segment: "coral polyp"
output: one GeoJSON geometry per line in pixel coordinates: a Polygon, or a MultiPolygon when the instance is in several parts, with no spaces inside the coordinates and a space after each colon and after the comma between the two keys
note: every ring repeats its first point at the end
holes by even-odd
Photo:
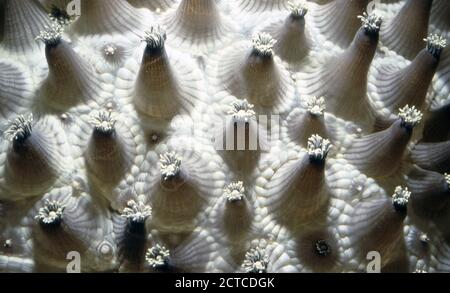
{"type": "Polygon", "coordinates": [[[364,30],[368,33],[378,33],[382,22],[382,18],[379,16],[375,14],[371,14],[369,15],[365,12],[364,11],[363,15],[357,17],[362,21],[364,30]]]}
{"type": "Polygon", "coordinates": [[[46,200],[45,205],[44,207],[40,208],[39,213],[35,218],[42,224],[45,225],[54,225],[59,223],[62,219],[65,206],[60,203],[56,201],[52,201],[46,200]]]}
{"type": "Polygon", "coordinates": [[[146,254],[145,257],[148,264],[150,266],[154,269],[162,269],[168,265],[169,263],[170,251],[163,246],[156,244],[156,245],[149,249],[146,254]]]}
{"type": "Polygon", "coordinates": [[[331,253],[331,249],[328,244],[325,240],[320,240],[315,243],[315,250],[317,254],[324,257],[330,254],[331,253]]]}
{"type": "Polygon", "coordinates": [[[407,105],[406,106],[400,109],[399,110],[399,114],[398,114],[402,121],[402,124],[406,126],[407,127],[412,128],[419,124],[422,119],[423,115],[420,111],[415,108],[415,106],[409,107],[411,106],[407,105]]]}
{"type": "Polygon", "coordinates": [[[68,272],[72,252],[81,257],[80,272],[216,272],[220,273],[365,272],[450,272],[450,25],[449,21],[450,1],[442,0],[81,0],[0,0],[0,272],[68,272]],[[369,264],[372,256],[381,258],[369,264]]]}
{"type": "Polygon", "coordinates": [[[242,200],[245,196],[245,189],[242,181],[238,181],[238,182],[231,183],[225,188],[224,192],[226,196],[228,201],[231,202],[238,201],[242,200]]]}
{"type": "Polygon", "coordinates": [[[398,210],[406,210],[407,206],[411,193],[406,186],[405,188],[398,186],[395,188],[395,192],[392,198],[393,198],[393,203],[394,207],[398,210]]]}
{"type": "Polygon", "coordinates": [[[257,248],[253,248],[249,251],[246,253],[244,263],[243,261],[242,267],[246,273],[265,273],[267,269],[268,259],[267,255],[265,254],[265,250],[258,247],[257,248]]]}
{"type": "Polygon", "coordinates": [[[164,29],[158,26],[159,27],[151,27],[149,30],[145,31],[142,40],[146,42],[149,47],[153,49],[162,49],[164,46],[165,41],[167,37],[164,29]]]}
{"type": "Polygon", "coordinates": [[[19,142],[24,140],[31,135],[32,131],[32,130],[33,117],[31,113],[27,118],[21,115],[14,120],[13,121],[9,121],[9,126],[5,132],[4,134],[6,139],[7,139],[12,142],[15,141],[19,141],[19,142]]]}
{"type": "Polygon", "coordinates": [[[263,56],[272,56],[273,52],[273,48],[274,46],[277,42],[270,34],[266,33],[257,33],[252,37],[253,49],[256,53],[257,54],[263,56]]]}
{"type": "Polygon", "coordinates": [[[36,40],[40,40],[49,46],[55,46],[61,41],[62,35],[64,31],[63,26],[56,22],[55,22],[49,27],[45,27],[44,31],[40,31],[40,33],[36,38],[36,40]]]}
{"type": "Polygon", "coordinates": [[[253,111],[254,105],[250,104],[246,99],[243,100],[239,100],[232,103],[230,107],[231,108],[227,113],[232,116],[234,121],[237,122],[247,122],[253,118],[254,118],[256,114],[254,110],[253,111]]]}
{"type": "Polygon", "coordinates": [[[147,205],[146,205],[141,201],[135,202],[134,200],[130,200],[127,204],[127,206],[122,212],[122,217],[123,217],[129,220],[130,222],[135,223],[141,223],[145,222],[145,220],[151,216],[151,207],[147,205]]]}
{"type": "Polygon", "coordinates": [[[292,15],[296,17],[304,17],[308,11],[308,7],[306,2],[304,1],[288,1],[287,3],[292,15]]]}
{"type": "Polygon", "coordinates": [[[99,113],[95,115],[91,118],[91,122],[94,127],[95,130],[105,134],[109,134],[113,132],[115,128],[116,120],[115,114],[110,111],[99,111],[99,113]]]}
{"type": "Polygon", "coordinates": [[[160,154],[160,159],[159,163],[161,172],[162,179],[164,180],[168,180],[178,175],[180,171],[181,161],[181,157],[175,153],[166,153],[161,155],[160,154]]]}
{"type": "Polygon", "coordinates": [[[326,108],[325,100],[324,97],[316,98],[318,97],[311,96],[313,97],[309,97],[307,101],[307,108],[309,112],[313,115],[319,116],[322,115],[326,108]]]}
{"type": "Polygon", "coordinates": [[[316,134],[316,135],[311,136],[308,140],[308,153],[311,159],[312,160],[321,161],[325,160],[332,146],[329,140],[328,139],[324,139],[320,136],[316,134]]]}
{"type": "Polygon", "coordinates": [[[441,36],[440,36],[436,34],[431,34],[426,38],[424,40],[427,44],[427,49],[433,56],[438,57],[440,56],[442,51],[447,45],[447,40],[441,36]]]}

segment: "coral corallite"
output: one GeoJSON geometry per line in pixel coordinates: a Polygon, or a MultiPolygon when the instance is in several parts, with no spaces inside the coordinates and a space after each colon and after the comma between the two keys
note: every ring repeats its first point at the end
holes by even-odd
{"type": "Polygon", "coordinates": [[[81,0],[78,7],[68,6],[70,0],[0,0],[0,272],[65,272],[69,263],[67,255],[75,251],[80,255],[80,272],[237,272],[260,273],[307,272],[367,272],[371,255],[378,255],[380,272],[450,272],[450,71],[450,1],[444,0],[303,0],[81,0]]]}

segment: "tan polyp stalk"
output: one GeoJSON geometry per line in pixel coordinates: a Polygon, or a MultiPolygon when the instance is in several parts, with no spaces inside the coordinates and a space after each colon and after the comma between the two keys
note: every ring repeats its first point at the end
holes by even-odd
{"type": "Polygon", "coordinates": [[[139,11],[137,10],[126,1],[118,0],[81,0],[81,13],[79,19],[73,24],[72,28],[75,33],[82,34],[95,34],[128,33],[130,32],[136,35],[144,28],[140,20],[143,16],[139,14],[139,11]]]}
{"type": "Polygon", "coordinates": [[[403,223],[407,214],[406,212],[398,211],[393,207],[392,200],[389,198],[377,199],[373,206],[366,206],[366,208],[374,210],[366,213],[366,216],[371,216],[366,228],[357,237],[363,255],[366,256],[368,251],[376,251],[383,255],[382,263],[382,267],[389,263],[394,258],[395,258],[398,251],[394,249],[401,242],[403,234],[403,223]]]}
{"type": "Polygon", "coordinates": [[[170,62],[166,52],[164,48],[158,48],[154,49],[147,46],[145,50],[135,88],[135,96],[134,100],[136,108],[140,114],[153,118],[160,119],[171,119],[179,110],[179,100],[178,85],[172,70],[170,62]]]}
{"type": "Polygon", "coordinates": [[[49,68],[49,72],[47,78],[44,83],[41,90],[41,95],[50,106],[58,109],[65,110],[76,105],[81,102],[97,97],[98,91],[98,86],[97,81],[92,76],[92,70],[88,64],[75,52],[67,42],[61,40],[55,45],[46,45],[46,57],[49,68]]]}
{"type": "Polygon", "coordinates": [[[382,44],[402,55],[410,60],[414,59],[419,52],[425,47],[423,40],[427,36],[430,13],[433,1],[434,0],[408,0],[400,11],[390,22],[386,22],[382,27],[381,32],[381,40],[382,44]]]}
{"type": "Polygon", "coordinates": [[[450,186],[446,181],[444,175],[437,173],[416,168],[411,172],[409,173],[407,182],[408,188],[412,191],[409,204],[413,213],[425,220],[431,220],[440,217],[445,214],[445,209],[449,206],[450,200],[450,186]]]}
{"type": "Polygon", "coordinates": [[[352,41],[355,34],[360,27],[360,22],[357,17],[358,15],[362,15],[366,8],[370,0],[359,0],[355,1],[341,0],[335,0],[329,4],[327,4],[317,11],[322,14],[316,16],[318,20],[316,23],[320,28],[327,39],[337,44],[343,48],[349,46],[352,41]],[[327,12],[322,12],[325,8],[327,12]]]}
{"type": "Polygon", "coordinates": [[[296,141],[301,145],[306,146],[309,137],[314,134],[317,134],[323,137],[328,137],[327,132],[325,124],[324,115],[314,115],[309,112],[305,111],[300,117],[293,117],[294,120],[291,122],[295,122],[295,125],[289,125],[288,131],[290,138],[296,141]]]}
{"type": "Polygon", "coordinates": [[[47,137],[42,136],[38,130],[34,130],[29,136],[20,141],[14,140],[8,152],[5,166],[6,170],[6,183],[12,191],[19,192],[26,195],[35,195],[44,191],[51,186],[56,179],[60,170],[54,167],[54,160],[59,158],[54,158],[54,146],[47,141],[47,137]]]}
{"type": "Polygon", "coordinates": [[[249,102],[255,105],[263,107],[271,107],[276,103],[280,85],[280,81],[279,74],[274,61],[273,56],[260,56],[256,53],[252,52],[247,59],[242,69],[244,79],[244,83],[246,87],[249,102]]]}
{"type": "Polygon", "coordinates": [[[228,238],[232,242],[238,242],[245,238],[245,236],[249,231],[251,223],[252,218],[249,209],[249,202],[245,198],[239,201],[233,202],[226,201],[224,208],[223,206],[224,212],[223,219],[221,219],[223,222],[223,227],[228,238]]]}
{"type": "Polygon", "coordinates": [[[285,21],[281,29],[278,34],[274,36],[278,41],[275,46],[274,50],[281,58],[289,63],[297,63],[299,62],[308,55],[310,48],[310,41],[307,37],[306,33],[305,24],[306,23],[304,17],[296,17],[291,14],[285,21]]]}
{"type": "Polygon", "coordinates": [[[404,153],[412,135],[412,130],[403,126],[401,120],[396,120],[388,129],[360,138],[356,139],[353,145],[344,156],[348,161],[369,177],[380,178],[386,178],[395,174],[399,167],[403,158],[404,153]]]}
{"type": "Polygon", "coordinates": [[[358,120],[363,124],[369,124],[371,116],[370,106],[366,98],[368,72],[377,48],[378,38],[378,34],[367,34],[362,27],[356,35],[354,41],[346,51],[333,62],[317,73],[321,76],[318,84],[313,86],[308,94],[326,97],[327,110],[344,119],[353,121],[358,120]]]}
{"type": "Polygon", "coordinates": [[[292,227],[300,223],[304,223],[311,220],[315,215],[319,215],[322,208],[326,205],[328,198],[325,177],[325,161],[319,162],[313,162],[307,154],[298,163],[294,170],[291,171],[295,173],[295,178],[286,194],[282,195],[281,202],[282,202],[279,208],[279,214],[283,222],[290,227],[292,227]]]}
{"type": "Polygon", "coordinates": [[[129,164],[122,144],[116,132],[108,133],[103,133],[97,130],[94,130],[90,139],[86,158],[89,169],[100,182],[107,185],[112,186],[116,185],[119,181],[124,176],[129,164]]]}
{"type": "Polygon", "coordinates": [[[219,10],[214,0],[182,0],[177,9],[173,21],[167,25],[170,32],[177,30],[194,39],[205,39],[211,36],[212,33],[222,26],[219,10]]]}
{"type": "Polygon", "coordinates": [[[429,53],[427,49],[423,49],[412,62],[412,63],[400,71],[388,75],[387,78],[389,83],[385,86],[379,87],[385,91],[379,93],[385,107],[393,111],[406,105],[415,106],[420,110],[422,110],[424,106],[428,90],[439,63],[438,59],[429,53]]]}

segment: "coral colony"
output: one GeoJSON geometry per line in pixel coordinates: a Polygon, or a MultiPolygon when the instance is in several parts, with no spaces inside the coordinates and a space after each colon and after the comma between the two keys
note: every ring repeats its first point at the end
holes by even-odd
{"type": "Polygon", "coordinates": [[[295,272],[450,272],[450,93],[450,1],[444,0],[307,0],[79,0],[0,0],[0,272],[223,272],[272,273],[295,272]],[[78,268],[68,268],[72,255],[79,256],[78,268]]]}

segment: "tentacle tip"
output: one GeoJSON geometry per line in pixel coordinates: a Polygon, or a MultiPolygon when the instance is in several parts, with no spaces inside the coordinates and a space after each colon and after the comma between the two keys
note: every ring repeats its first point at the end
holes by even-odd
{"type": "Polygon", "coordinates": [[[252,39],[252,43],[254,52],[259,55],[265,57],[269,57],[273,56],[273,48],[274,46],[277,42],[270,34],[262,32],[258,32],[253,35],[252,39]]]}
{"type": "Polygon", "coordinates": [[[245,255],[245,258],[241,268],[247,273],[267,273],[268,258],[265,252],[265,250],[259,247],[258,247],[250,249],[245,255]]]}
{"type": "Polygon", "coordinates": [[[59,44],[62,38],[62,33],[63,35],[64,30],[63,26],[57,22],[53,22],[50,26],[46,26],[43,28],[45,29],[40,31],[39,35],[34,39],[39,40],[40,40],[47,46],[55,46],[59,44]]]}
{"type": "Polygon", "coordinates": [[[428,234],[424,233],[422,233],[419,237],[420,241],[424,244],[425,244],[429,243],[430,239],[428,236],[428,234]]]}
{"type": "Polygon", "coordinates": [[[320,135],[316,134],[311,136],[308,140],[307,145],[307,151],[309,156],[311,160],[319,162],[323,162],[326,158],[332,146],[332,145],[328,139],[323,139],[320,135]]]}
{"type": "Polygon", "coordinates": [[[110,44],[106,45],[103,49],[104,55],[108,57],[111,57],[115,55],[117,51],[117,47],[116,46],[112,44],[110,44]]]}
{"type": "Polygon", "coordinates": [[[443,37],[437,34],[432,33],[426,38],[424,40],[427,44],[427,48],[428,52],[437,58],[439,58],[443,49],[447,46],[447,40],[443,37]]]}
{"type": "Polygon", "coordinates": [[[12,248],[12,241],[11,239],[7,239],[7,241],[6,239],[3,245],[4,248],[12,248]]]}
{"type": "Polygon", "coordinates": [[[325,99],[324,97],[320,97],[318,98],[314,96],[312,96],[307,99],[307,107],[308,111],[311,115],[318,116],[319,116],[323,115],[326,108],[325,99]]]}
{"type": "Polygon", "coordinates": [[[161,244],[156,244],[156,245],[148,249],[145,256],[145,259],[148,265],[154,269],[162,269],[166,268],[169,264],[170,256],[170,252],[166,247],[159,245],[161,244]]]}
{"type": "Polygon", "coordinates": [[[408,189],[407,187],[397,186],[395,189],[394,194],[392,197],[392,201],[394,208],[398,211],[406,211],[409,200],[411,193],[408,189]]]}
{"type": "Polygon", "coordinates": [[[30,114],[26,117],[22,115],[19,115],[16,119],[8,121],[8,126],[5,132],[4,131],[4,135],[6,139],[12,142],[22,142],[31,135],[32,132],[33,116],[34,115],[30,114]]]}
{"type": "Polygon", "coordinates": [[[399,109],[399,113],[398,115],[402,121],[402,126],[404,126],[408,128],[413,128],[420,123],[423,117],[423,116],[422,112],[418,110],[415,106],[409,107],[411,106],[407,105],[402,108],[399,109]]]}
{"type": "Polygon", "coordinates": [[[142,41],[144,41],[147,43],[147,47],[148,47],[152,49],[160,49],[164,48],[164,46],[167,36],[165,29],[160,26],[152,26],[152,27],[144,32],[144,36],[142,37],[142,41]]]}
{"type": "Polygon", "coordinates": [[[227,113],[227,114],[232,116],[233,120],[236,122],[248,122],[253,118],[254,118],[256,114],[254,110],[253,111],[254,105],[249,103],[246,99],[242,100],[239,100],[234,102],[230,105],[230,109],[227,113]]]}
{"type": "Polygon", "coordinates": [[[234,202],[243,200],[245,196],[245,188],[242,181],[237,181],[239,182],[233,182],[228,185],[224,190],[224,193],[226,197],[228,202],[234,202]]]}
{"type": "Polygon", "coordinates": [[[131,223],[140,224],[144,223],[148,217],[149,218],[152,214],[152,209],[149,205],[145,205],[141,200],[137,202],[133,200],[131,200],[127,202],[127,207],[123,209],[121,217],[125,218],[131,222],[131,223]]]}
{"type": "Polygon", "coordinates": [[[44,206],[39,209],[38,213],[35,217],[41,224],[46,225],[52,225],[60,223],[62,219],[65,206],[58,201],[51,201],[47,199],[46,198],[44,206]]]}
{"type": "Polygon", "coordinates": [[[326,240],[318,240],[315,244],[315,252],[320,256],[327,256],[331,253],[331,249],[330,246],[326,240]]]}
{"type": "Polygon", "coordinates": [[[113,133],[115,129],[115,125],[117,121],[117,115],[111,111],[100,110],[92,116],[90,121],[96,131],[97,131],[104,134],[109,134],[113,133]]]}
{"type": "Polygon", "coordinates": [[[362,27],[365,31],[366,33],[371,34],[377,34],[379,33],[382,22],[382,18],[376,14],[375,13],[367,14],[365,11],[363,14],[358,16],[362,23],[362,27]]]}
{"type": "Polygon", "coordinates": [[[160,155],[159,165],[162,178],[165,181],[177,176],[180,172],[181,168],[181,158],[178,154],[171,152],[167,152],[165,153],[160,155]]]}
{"type": "Polygon", "coordinates": [[[305,1],[301,1],[295,0],[297,1],[288,1],[287,4],[292,16],[299,18],[302,18],[307,14],[308,10],[308,6],[306,2],[305,1]]]}

